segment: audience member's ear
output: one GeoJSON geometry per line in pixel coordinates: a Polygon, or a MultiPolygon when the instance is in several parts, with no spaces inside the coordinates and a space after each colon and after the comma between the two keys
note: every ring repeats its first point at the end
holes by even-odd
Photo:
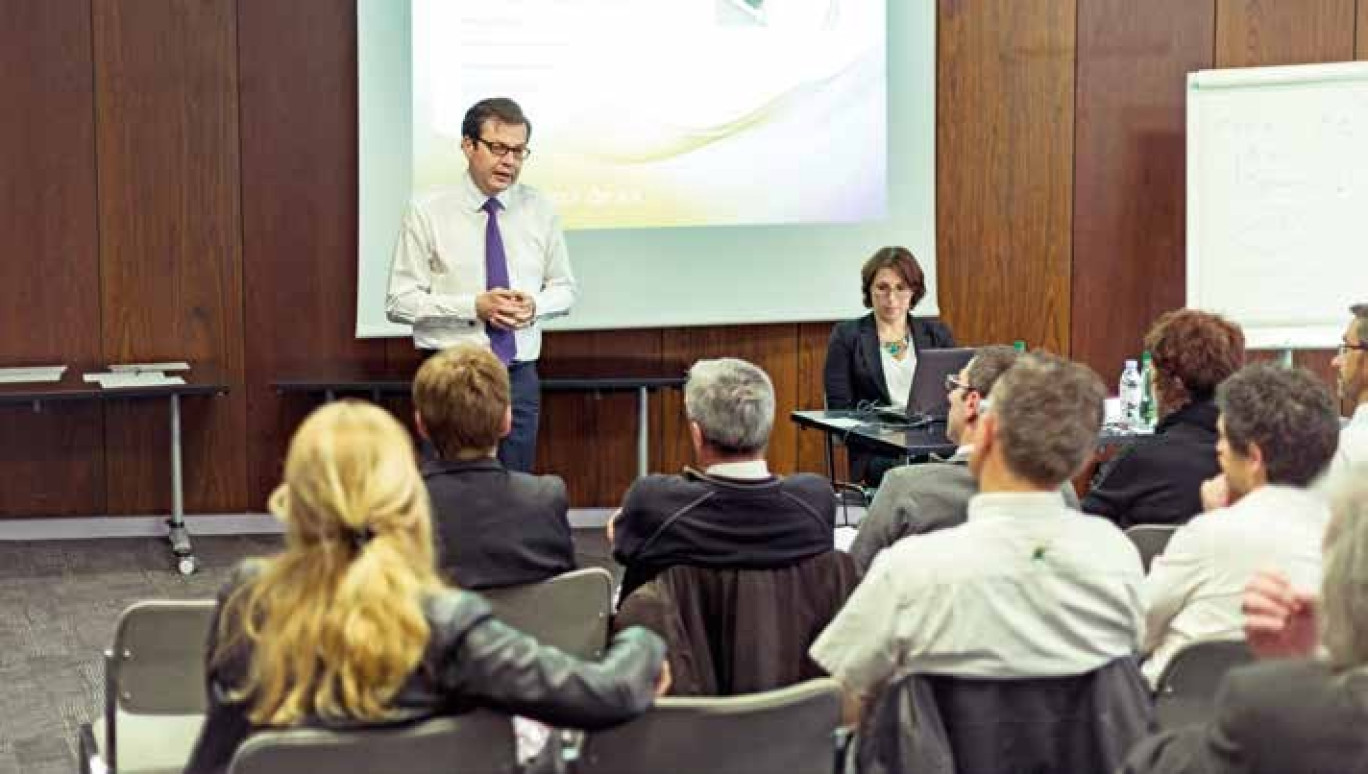
{"type": "Polygon", "coordinates": [[[701,428],[697,422],[690,420],[688,423],[690,438],[695,452],[700,451],[703,447],[703,438],[701,428]]]}
{"type": "Polygon", "coordinates": [[[978,423],[975,425],[977,434],[970,460],[970,469],[975,478],[979,476],[986,461],[997,443],[997,418],[993,414],[986,412],[979,415],[978,423]]]}
{"type": "Polygon", "coordinates": [[[419,412],[415,409],[413,413],[413,417],[416,430],[420,437],[424,440],[430,441],[431,439],[419,412]]]}
{"type": "Polygon", "coordinates": [[[512,425],[512,411],[511,406],[506,407],[502,419],[500,429],[500,438],[505,438],[511,433],[512,425]]]}

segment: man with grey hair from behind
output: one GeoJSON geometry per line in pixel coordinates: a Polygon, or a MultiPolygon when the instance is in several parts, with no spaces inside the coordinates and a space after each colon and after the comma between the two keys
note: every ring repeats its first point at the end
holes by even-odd
{"type": "Polygon", "coordinates": [[[697,468],[686,468],[680,475],[652,475],[638,480],[628,491],[621,509],[609,521],[609,537],[615,559],[625,567],[621,599],[675,564],[727,568],[769,568],[786,566],[833,549],[835,499],[829,480],[811,473],[782,477],[770,473],[765,457],[775,415],[775,397],[771,381],[762,369],[742,359],[701,360],[691,368],[685,390],[685,410],[697,468]]]}
{"type": "Polygon", "coordinates": [[[1063,677],[1088,673],[1136,652],[1144,619],[1139,595],[1143,574],[1137,550],[1114,524],[1068,509],[1059,488],[1080,468],[1095,444],[1102,420],[1105,389],[1089,368],[1054,356],[1034,354],[1022,357],[998,379],[987,413],[983,416],[969,464],[980,490],[970,501],[965,524],[905,538],[878,554],[860,586],[812,647],[811,657],[841,683],[847,694],[847,719],[854,720],[865,702],[876,697],[891,679],[906,672],[990,679],[1063,677]]]}
{"type": "Polygon", "coordinates": [[[1252,650],[1264,661],[1232,670],[1223,680],[1210,723],[1168,732],[1139,743],[1131,752],[1125,774],[1281,774],[1285,772],[1363,772],[1368,769],[1368,736],[1362,732],[1368,717],[1368,541],[1368,465],[1348,467],[1335,481],[1331,501],[1332,517],[1323,542],[1324,571],[1319,597],[1312,590],[1294,589],[1284,576],[1263,572],[1250,583],[1244,594],[1245,631],[1252,650]]]}

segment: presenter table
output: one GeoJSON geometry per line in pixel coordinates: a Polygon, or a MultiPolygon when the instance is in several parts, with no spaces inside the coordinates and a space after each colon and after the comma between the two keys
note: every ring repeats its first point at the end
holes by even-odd
{"type": "Polygon", "coordinates": [[[167,400],[169,406],[170,440],[170,476],[171,514],[168,520],[168,539],[180,574],[193,574],[198,566],[184,519],[182,456],[182,437],[180,403],[181,397],[227,394],[228,385],[207,377],[186,373],[173,374],[185,379],[186,384],[106,388],[81,381],[81,373],[76,369],[69,369],[61,383],[0,385],[0,405],[30,404],[35,412],[40,412],[45,403],[67,401],[86,401],[167,400]]]}
{"type": "MultiPolygon", "coordinates": [[[[543,392],[571,391],[594,392],[633,391],[637,394],[638,423],[637,440],[638,476],[646,476],[649,471],[649,393],[661,389],[682,387],[686,381],[685,376],[642,375],[628,376],[568,377],[563,376],[541,377],[540,386],[543,392]]],[[[377,404],[382,396],[410,395],[412,387],[411,375],[381,374],[327,374],[275,380],[271,384],[279,393],[304,393],[322,396],[325,401],[333,401],[340,395],[361,393],[369,395],[377,404]]]]}
{"type": "MultiPolygon", "coordinates": [[[[892,456],[901,456],[909,459],[932,455],[947,457],[953,454],[957,447],[946,435],[944,421],[931,422],[917,426],[882,421],[868,411],[850,410],[793,411],[790,416],[792,421],[801,427],[819,430],[824,433],[827,476],[834,480],[834,438],[839,438],[847,444],[860,446],[892,456]]],[[[1100,445],[1144,443],[1156,437],[1152,432],[1130,432],[1110,426],[1104,426],[1098,440],[1100,445]]]]}

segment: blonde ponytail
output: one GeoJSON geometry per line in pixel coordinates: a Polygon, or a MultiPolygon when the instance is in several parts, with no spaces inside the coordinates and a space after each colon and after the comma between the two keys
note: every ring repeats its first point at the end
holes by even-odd
{"type": "Polygon", "coordinates": [[[221,656],[238,636],[251,642],[252,659],[246,683],[237,696],[252,703],[248,718],[256,725],[293,726],[312,716],[331,719],[382,720],[389,714],[391,700],[420,662],[430,633],[421,605],[426,593],[442,586],[435,568],[427,493],[416,468],[408,432],[386,412],[368,404],[345,401],[319,408],[303,423],[291,443],[283,485],[272,494],[269,508],[287,524],[286,551],[268,562],[262,572],[231,596],[221,619],[221,656]]]}

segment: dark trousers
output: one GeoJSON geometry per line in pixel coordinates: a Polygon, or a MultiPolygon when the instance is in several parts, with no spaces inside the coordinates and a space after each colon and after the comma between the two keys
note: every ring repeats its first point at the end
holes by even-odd
{"type": "Polygon", "coordinates": [[[500,442],[497,457],[508,470],[532,472],[534,466],[540,413],[540,395],[539,378],[535,361],[512,363],[509,368],[512,414],[512,428],[510,434],[500,442]]]}
{"type": "MultiPolygon", "coordinates": [[[[513,362],[509,367],[512,417],[512,427],[509,435],[500,442],[496,456],[507,469],[531,473],[534,465],[540,413],[540,392],[539,379],[535,361],[513,362]]],[[[420,453],[423,460],[436,459],[436,452],[431,443],[425,440],[420,443],[420,453]]],[[[423,350],[423,360],[435,355],[437,350],[423,350]]]]}

